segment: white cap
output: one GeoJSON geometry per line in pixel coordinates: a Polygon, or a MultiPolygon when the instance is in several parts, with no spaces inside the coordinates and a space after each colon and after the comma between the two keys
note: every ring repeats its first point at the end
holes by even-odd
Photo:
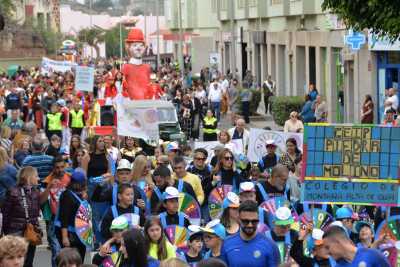
{"type": "Polygon", "coordinates": [[[190,225],[189,224],[188,229],[191,233],[196,233],[201,231],[201,227],[198,225],[190,225]]]}
{"type": "Polygon", "coordinates": [[[312,238],[315,240],[321,240],[323,239],[324,231],[320,230],[322,229],[316,229],[315,227],[312,231],[312,238]]]}
{"type": "Polygon", "coordinates": [[[162,198],[165,200],[177,198],[179,198],[179,192],[177,188],[173,187],[170,186],[166,188],[164,193],[163,194],[164,197],[162,198]]]}
{"type": "Polygon", "coordinates": [[[289,208],[285,207],[280,207],[276,210],[276,214],[275,215],[277,219],[282,221],[287,220],[289,220],[291,216],[291,212],[289,208]]]}
{"type": "Polygon", "coordinates": [[[228,192],[226,197],[231,203],[235,205],[239,205],[240,204],[240,200],[238,195],[236,193],[232,192],[228,192]]]}
{"type": "Polygon", "coordinates": [[[255,191],[255,186],[253,182],[243,182],[241,183],[240,184],[240,193],[245,192],[255,192],[256,190],[255,191]]]}
{"type": "Polygon", "coordinates": [[[126,169],[127,170],[131,170],[132,168],[132,164],[126,159],[121,159],[119,162],[117,169],[118,170],[122,170],[126,169]]]}
{"type": "Polygon", "coordinates": [[[276,146],[275,141],[276,140],[270,139],[266,141],[266,142],[267,147],[268,145],[272,145],[276,146]]]}

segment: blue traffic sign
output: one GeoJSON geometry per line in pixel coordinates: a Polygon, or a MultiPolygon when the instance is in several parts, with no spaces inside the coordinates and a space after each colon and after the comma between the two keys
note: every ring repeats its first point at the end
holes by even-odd
{"type": "Polygon", "coordinates": [[[349,34],[344,37],[345,39],[345,44],[350,46],[352,50],[360,50],[362,46],[366,43],[366,37],[363,33],[350,31],[349,34]]]}

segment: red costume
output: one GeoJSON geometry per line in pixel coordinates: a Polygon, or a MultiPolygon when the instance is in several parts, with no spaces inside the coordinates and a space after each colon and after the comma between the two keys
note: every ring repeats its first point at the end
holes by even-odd
{"type": "MultiPolygon", "coordinates": [[[[128,63],[123,65],[121,71],[124,77],[123,85],[123,95],[130,98],[132,100],[151,99],[155,98],[153,90],[151,87],[150,79],[151,69],[150,65],[146,64],[142,64],[138,65],[128,63]]],[[[133,28],[129,33],[126,40],[126,45],[129,51],[130,44],[135,43],[145,43],[144,38],[143,32],[137,28],[133,28]]]]}

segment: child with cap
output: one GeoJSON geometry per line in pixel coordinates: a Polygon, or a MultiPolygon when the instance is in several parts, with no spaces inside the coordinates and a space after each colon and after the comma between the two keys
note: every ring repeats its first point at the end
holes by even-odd
{"type": "Polygon", "coordinates": [[[342,222],[343,225],[346,229],[346,231],[351,239],[356,245],[358,237],[356,233],[353,230],[354,219],[353,216],[354,215],[353,210],[349,207],[344,206],[338,209],[337,209],[335,218],[337,219],[335,220],[342,222]]]}
{"type": "Polygon", "coordinates": [[[283,206],[278,208],[275,213],[275,217],[273,222],[274,226],[272,230],[266,232],[266,236],[275,242],[278,247],[280,254],[281,259],[281,263],[285,263],[289,262],[289,252],[292,246],[294,241],[298,240],[298,236],[295,231],[290,229],[294,221],[291,210],[287,207],[283,206]]]}
{"type": "Polygon", "coordinates": [[[238,195],[232,192],[228,192],[222,204],[223,212],[221,218],[221,224],[225,227],[227,236],[236,234],[239,230],[240,227],[239,222],[239,215],[238,210],[240,202],[238,195]]]}
{"type": "Polygon", "coordinates": [[[191,266],[196,266],[197,263],[203,259],[203,255],[202,251],[203,245],[202,236],[203,238],[203,233],[201,230],[200,226],[195,225],[191,225],[187,228],[189,229],[189,233],[187,243],[189,249],[184,255],[186,262],[191,266]]]}
{"type": "Polygon", "coordinates": [[[160,220],[158,216],[152,216],[146,220],[144,228],[144,235],[149,246],[149,256],[155,259],[162,261],[167,259],[176,257],[176,249],[169,241],[166,236],[160,220]]]}
{"type": "Polygon", "coordinates": [[[329,257],[328,251],[326,249],[323,245],[323,236],[324,232],[319,229],[313,229],[312,224],[309,224],[300,230],[298,239],[293,242],[293,245],[290,250],[290,255],[301,267],[305,266],[322,267],[334,267],[336,263],[333,259],[329,257]],[[303,245],[306,240],[307,249],[312,257],[306,256],[304,253],[304,249],[303,245]]]}
{"type": "Polygon", "coordinates": [[[70,183],[65,191],[61,194],[59,202],[59,207],[54,223],[58,230],[57,233],[57,237],[62,247],[75,247],[79,252],[83,261],[85,256],[86,250],[85,245],[81,242],[76,233],[75,224],[75,219],[78,209],[86,205],[89,206],[86,199],[88,198],[87,193],[87,181],[85,173],[82,169],[77,169],[72,173],[70,183]]]}
{"type": "Polygon", "coordinates": [[[206,226],[201,228],[201,229],[203,233],[203,239],[205,243],[206,248],[210,249],[205,253],[204,259],[213,258],[220,258],[223,241],[226,237],[226,230],[224,226],[223,226],[218,218],[214,220],[210,221],[206,226]]]}
{"type": "Polygon", "coordinates": [[[170,225],[177,225],[183,227],[189,227],[190,223],[185,214],[179,211],[179,190],[174,187],[168,186],[163,194],[163,205],[166,211],[159,214],[160,219],[163,229],[170,225]]]}
{"type": "Polygon", "coordinates": [[[119,252],[119,250],[122,238],[122,232],[129,228],[129,224],[127,219],[123,216],[119,216],[113,220],[109,228],[112,237],[105,242],[100,248],[99,252],[95,254],[92,260],[92,263],[102,267],[107,265],[103,264],[110,260],[109,258],[113,257],[114,259],[115,266],[119,266],[122,259],[121,255],[119,252]],[[115,253],[117,255],[111,255],[115,253]]]}
{"type": "Polygon", "coordinates": [[[138,206],[133,205],[134,191],[133,187],[129,184],[121,184],[118,188],[118,196],[117,194],[118,200],[117,205],[112,205],[106,212],[102,220],[101,227],[101,234],[105,241],[111,238],[110,226],[113,220],[119,216],[126,214],[135,214],[139,216],[140,226],[143,226],[145,221],[145,216],[142,210],[137,207],[138,206]]]}
{"type": "Polygon", "coordinates": [[[263,178],[268,178],[270,173],[271,173],[272,168],[277,165],[279,158],[276,153],[277,146],[274,140],[270,139],[266,141],[266,148],[267,154],[264,156],[262,158],[258,163],[257,165],[260,171],[263,178]]]}
{"type": "Polygon", "coordinates": [[[153,175],[153,180],[155,185],[153,189],[153,193],[150,200],[151,209],[152,215],[164,210],[160,206],[160,202],[163,200],[162,195],[165,191],[168,186],[172,186],[178,189],[179,192],[183,192],[189,194],[195,199],[196,199],[195,193],[191,185],[182,179],[176,180],[171,178],[171,172],[168,167],[164,166],[159,166],[154,170],[153,175]]]}

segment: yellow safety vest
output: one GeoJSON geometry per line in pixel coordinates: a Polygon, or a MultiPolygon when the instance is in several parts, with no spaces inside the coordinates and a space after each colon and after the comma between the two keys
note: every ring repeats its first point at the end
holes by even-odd
{"type": "MultiPolygon", "coordinates": [[[[212,118],[205,117],[204,120],[204,125],[213,126],[214,126],[214,125],[217,120],[215,117],[210,117],[212,118]]],[[[217,133],[217,129],[215,127],[214,129],[206,128],[204,126],[203,131],[204,133],[209,134],[217,133]]]]}
{"type": "Polygon", "coordinates": [[[48,124],[48,130],[51,131],[61,131],[62,129],[61,117],[62,115],[61,113],[58,113],[54,114],[47,114],[48,124]]]}
{"type": "Polygon", "coordinates": [[[83,122],[83,118],[84,112],[81,110],[80,109],[77,113],[75,110],[71,110],[73,111],[70,111],[71,117],[71,128],[83,128],[84,126],[83,122]]]}

